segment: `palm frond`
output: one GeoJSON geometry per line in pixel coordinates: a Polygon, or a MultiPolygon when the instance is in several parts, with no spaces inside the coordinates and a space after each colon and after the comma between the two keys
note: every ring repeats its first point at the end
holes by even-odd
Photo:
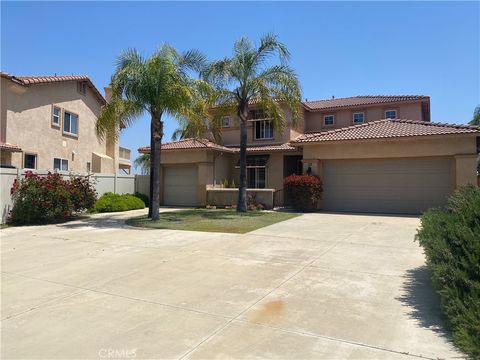
{"type": "Polygon", "coordinates": [[[255,56],[255,66],[262,66],[270,57],[276,53],[278,54],[279,59],[282,64],[286,63],[290,57],[290,53],[286,46],[278,40],[277,36],[273,34],[267,34],[261,38],[260,45],[257,50],[255,56]]]}
{"type": "Polygon", "coordinates": [[[142,154],[134,160],[134,166],[138,168],[140,168],[142,174],[147,175],[150,173],[150,165],[151,167],[150,154],[148,153],[144,154],[142,154]]]}
{"type": "Polygon", "coordinates": [[[122,126],[129,127],[144,111],[142,104],[116,97],[113,97],[111,101],[102,107],[102,109],[97,119],[95,126],[97,137],[102,140],[109,138],[117,139],[119,135],[120,129],[122,126]]]}

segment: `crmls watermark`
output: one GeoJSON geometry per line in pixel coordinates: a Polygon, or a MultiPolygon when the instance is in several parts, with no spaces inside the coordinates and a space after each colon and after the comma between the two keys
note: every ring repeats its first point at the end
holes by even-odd
{"type": "Polygon", "coordinates": [[[98,354],[100,358],[107,359],[131,359],[135,358],[137,354],[136,353],[137,349],[119,349],[107,348],[103,348],[99,350],[98,354]]]}

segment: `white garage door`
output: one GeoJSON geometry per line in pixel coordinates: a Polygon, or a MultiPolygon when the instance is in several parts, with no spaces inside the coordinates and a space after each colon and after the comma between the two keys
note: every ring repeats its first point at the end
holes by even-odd
{"type": "Polygon", "coordinates": [[[444,205],[448,196],[452,190],[451,159],[379,159],[377,160],[332,160],[323,162],[323,178],[324,188],[322,204],[325,210],[336,211],[399,213],[413,214],[420,213],[428,208],[444,205]]]}
{"type": "Polygon", "coordinates": [[[173,167],[164,167],[164,174],[163,178],[164,182],[164,205],[175,206],[197,206],[197,166],[173,166],[173,167]]]}

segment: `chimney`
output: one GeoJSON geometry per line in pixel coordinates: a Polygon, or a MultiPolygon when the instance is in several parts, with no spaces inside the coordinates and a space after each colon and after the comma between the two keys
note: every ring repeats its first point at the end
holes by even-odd
{"type": "Polygon", "coordinates": [[[105,94],[105,98],[108,104],[110,102],[111,98],[111,88],[109,87],[104,87],[105,94]]]}

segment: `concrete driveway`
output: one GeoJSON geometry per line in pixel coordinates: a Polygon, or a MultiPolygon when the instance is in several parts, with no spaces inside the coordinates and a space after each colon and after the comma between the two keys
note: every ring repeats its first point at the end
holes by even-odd
{"type": "Polygon", "coordinates": [[[132,213],[95,217],[57,226],[10,228],[1,231],[2,259],[2,344],[2,359],[73,359],[199,359],[226,358],[365,359],[452,358],[461,356],[449,342],[442,328],[438,303],[429,283],[421,249],[413,240],[419,218],[336,214],[308,214],[243,235],[160,230],[143,230],[124,227],[122,218],[132,213]]]}

